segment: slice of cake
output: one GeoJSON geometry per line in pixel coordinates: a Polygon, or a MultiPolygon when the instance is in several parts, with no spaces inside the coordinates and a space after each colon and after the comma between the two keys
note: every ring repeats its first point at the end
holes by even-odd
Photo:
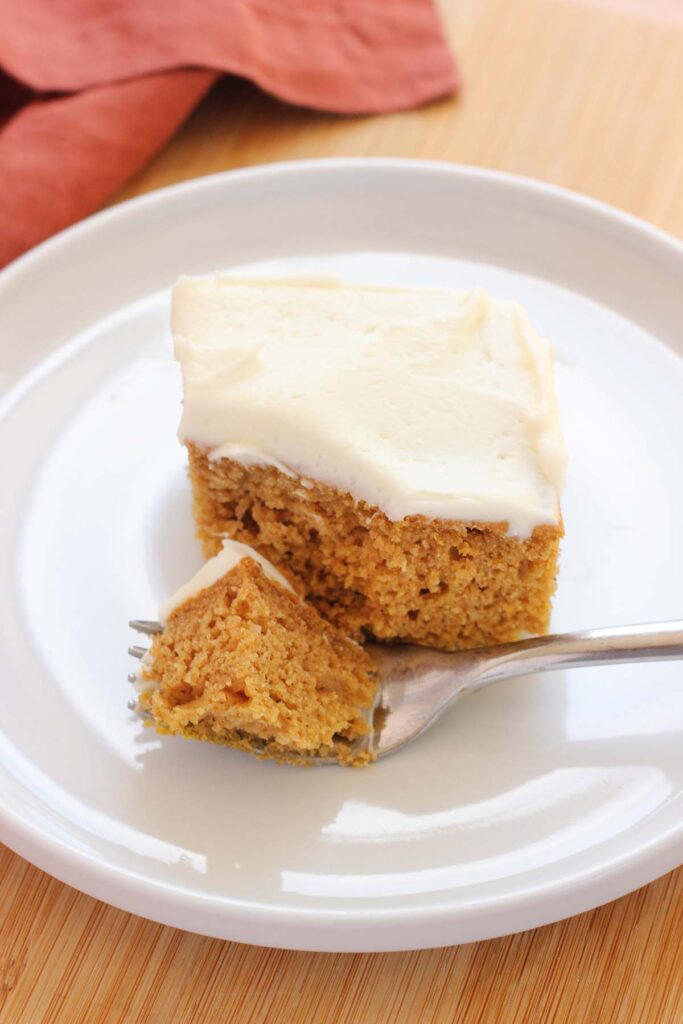
{"type": "Polygon", "coordinates": [[[280,759],[295,760],[311,756],[330,757],[344,763],[363,763],[371,759],[362,742],[367,735],[379,682],[372,662],[363,649],[321,618],[313,607],[304,604],[294,593],[285,578],[259,554],[242,544],[230,541],[160,611],[164,630],[155,637],[142,669],[140,708],[149,714],[158,731],[221,743],[280,759]]]}
{"type": "Polygon", "coordinates": [[[185,400],[179,438],[188,446],[197,530],[207,556],[217,553],[225,536],[249,543],[289,576],[300,594],[350,637],[417,642],[448,649],[513,640],[522,634],[547,632],[562,528],[559,499],[566,464],[553,381],[553,350],[534,331],[517,303],[493,300],[485,291],[374,288],[329,282],[215,278],[182,278],[174,288],[172,322],[176,355],[182,367],[185,400]]]}

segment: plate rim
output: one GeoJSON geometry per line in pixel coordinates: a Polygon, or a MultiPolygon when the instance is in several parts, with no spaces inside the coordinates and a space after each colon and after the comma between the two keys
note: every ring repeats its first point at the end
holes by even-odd
{"type": "Polygon", "coordinates": [[[638,216],[605,201],[571,189],[525,175],[470,164],[402,157],[369,157],[358,156],[285,160],[216,172],[180,181],[130,198],[98,211],[68,226],[34,246],[0,270],[0,288],[32,264],[78,237],[138,210],[202,189],[219,188],[226,180],[239,181],[312,171],[350,170],[370,167],[388,170],[426,170],[467,179],[505,184],[519,191],[556,200],[602,217],[614,226],[636,232],[646,239],[669,249],[674,257],[683,258],[683,240],[638,216]]]}
{"type": "Polygon", "coordinates": [[[609,870],[597,865],[556,883],[465,903],[442,902],[434,907],[372,908],[297,908],[211,895],[143,876],[73,846],[0,806],[2,825],[14,825],[14,833],[3,840],[8,847],[35,866],[72,887],[117,908],[170,926],[221,939],[278,948],[320,952],[383,952],[413,950],[490,939],[543,926],[589,911],[644,887],[679,866],[683,823],[610,861],[609,870]],[[419,929],[409,941],[395,936],[397,924],[419,929]],[[264,927],[287,929],[287,939],[270,934],[267,943],[259,933],[264,927]],[[525,912],[524,924],[513,922],[521,907],[525,912]],[[644,875],[641,870],[644,859],[650,867],[644,875]],[[311,941],[314,928],[318,928],[315,941],[311,941]]]}
{"type": "MultiPolygon", "coordinates": [[[[626,852],[612,856],[608,868],[597,864],[557,881],[495,897],[455,902],[443,899],[435,906],[364,908],[306,908],[268,904],[199,892],[138,874],[89,851],[81,850],[9,808],[0,798],[0,821],[4,842],[18,854],[65,883],[121,909],[167,924],[217,937],[284,948],[333,951],[381,951],[428,948],[449,942],[449,932],[458,933],[452,941],[474,941],[542,925],[591,909],[649,883],[681,864],[683,821],[626,852]],[[278,936],[258,937],[265,925],[291,929],[287,941],[277,942],[278,936]],[[412,939],[394,938],[397,922],[419,927],[412,939]],[[525,923],[509,924],[518,913],[525,913],[525,923]]],[[[56,234],[25,253],[0,272],[0,290],[58,256],[63,247],[95,233],[109,223],[136,216],[142,210],[196,193],[229,187],[235,182],[313,173],[376,171],[433,172],[459,179],[506,186],[533,199],[541,197],[601,219],[604,223],[663,251],[683,268],[683,241],[640,218],[600,200],[532,178],[486,168],[428,160],[376,157],[342,157],[277,162],[202,176],[154,190],[98,212],[56,234]]]]}

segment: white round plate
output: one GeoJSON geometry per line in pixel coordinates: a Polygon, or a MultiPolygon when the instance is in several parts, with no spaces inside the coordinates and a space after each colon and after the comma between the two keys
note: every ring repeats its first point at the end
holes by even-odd
{"type": "Polygon", "coordinates": [[[564,508],[567,534],[553,624],[561,630],[680,618],[683,397],[681,314],[683,249],[677,242],[621,213],[552,187],[477,169],[388,160],[344,160],[287,164],[204,178],[126,203],[70,229],[19,260],[1,275],[0,577],[0,822],[2,839],[35,864],[89,894],[155,920],[214,936],[273,946],[340,951],[395,950],[467,942],[537,926],[601,904],[654,879],[683,860],[683,690],[680,663],[594,669],[520,679],[468,698],[408,749],[365,770],[285,768],[218,747],[157,736],[128,712],[129,617],[154,617],[159,603],[201,562],[191,523],[184,453],[175,438],[181,392],[168,332],[169,287],[177,276],[227,268],[279,274],[330,270],[357,281],[487,287],[498,296],[521,299],[536,326],[555,342],[563,423],[571,459],[564,508]]]}

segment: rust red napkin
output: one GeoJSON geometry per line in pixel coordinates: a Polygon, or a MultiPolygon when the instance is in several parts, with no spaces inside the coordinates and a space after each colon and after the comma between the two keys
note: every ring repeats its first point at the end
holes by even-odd
{"type": "Polygon", "coordinates": [[[371,113],[411,107],[456,91],[459,78],[431,0],[0,0],[0,97],[0,266],[30,247],[93,210],[127,180],[170,137],[218,77],[226,72],[244,76],[283,100],[312,108],[349,114],[371,113]]]}

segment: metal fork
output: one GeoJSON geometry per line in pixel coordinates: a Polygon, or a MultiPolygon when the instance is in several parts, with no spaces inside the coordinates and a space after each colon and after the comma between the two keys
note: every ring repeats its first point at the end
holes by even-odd
{"type": "MultiPolygon", "coordinates": [[[[448,653],[425,647],[373,643],[364,646],[379,670],[379,685],[376,700],[369,714],[373,729],[360,744],[379,758],[396,751],[428,729],[460,697],[495,683],[529,673],[576,667],[677,659],[683,657],[683,620],[662,623],[630,626],[554,635],[448,653]]],[[[151,637],[163,629],[157,621],[132,620],[130,627],[151,637]]],[[[129,647],[129,653],[138,658],[144,657],[146,647],[129,647]]],[[[335,759],[310,757],[310,763],[336,763],[335,759]]]]}

